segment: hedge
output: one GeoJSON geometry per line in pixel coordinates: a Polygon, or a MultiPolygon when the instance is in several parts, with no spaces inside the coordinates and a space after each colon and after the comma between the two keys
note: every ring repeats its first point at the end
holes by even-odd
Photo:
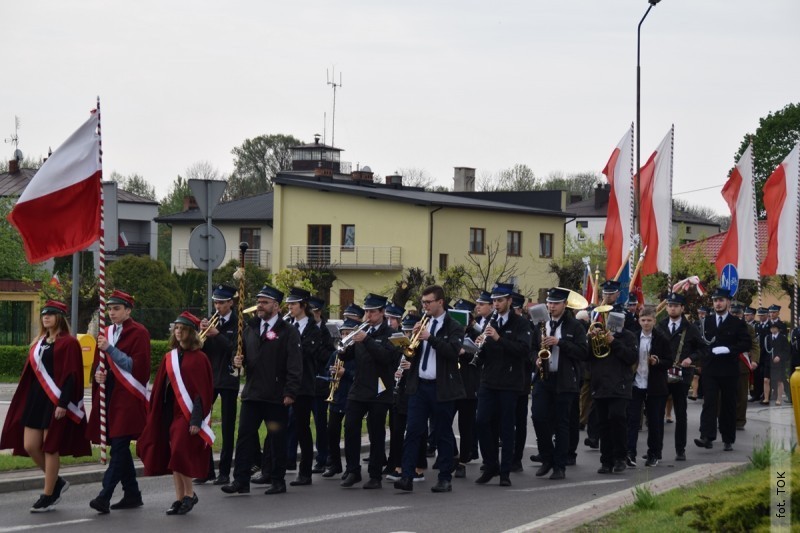
{"type": "MultiPolygon", "coordinates": [[[[29,350],[29,346],[0,346],[0,374],[7,376],[15,375],[17,376],[21,375],[29,350]]],[[[154,376],[163,357],[168,351],[168,341],[164,340],[151,340],[151,375],[154,376]]]]}

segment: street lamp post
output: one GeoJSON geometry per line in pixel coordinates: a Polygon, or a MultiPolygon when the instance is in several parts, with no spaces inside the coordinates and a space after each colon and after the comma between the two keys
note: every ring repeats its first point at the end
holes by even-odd
{"type": "Polygon", "coordinates": [[[639,209],[639,189],[640,185],[639,174],[641,166],[640,153],[641,127],[641,113],[640,109],[641,103],[641,77],[640,56],[641,28],[644,21],[652,8],[662,0],[648,0],[649,6],[638,24],[637,33],[637,56],[636,79],[636,151],[635,162],[636,168],[634,186],[634,209],[635,231],[638,234],[640,230],[639,209]]]}

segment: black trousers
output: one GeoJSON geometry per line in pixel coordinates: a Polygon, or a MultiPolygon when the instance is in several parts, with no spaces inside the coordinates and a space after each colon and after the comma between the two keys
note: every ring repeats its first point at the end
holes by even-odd
{"type": "Polygon", "coordinates": [[[109,439],[110,457],[102,482],[102,489],[98,496],[106,501],[110,500],[117,485],[121,482],[125,494],[135,495],[140,492],[136,476],[135,468],[130,450],[130,444],[133,439],[132,436],[124,436],[120,437],[114,437],[109,439]]]}
{"type": "Polygon", "coordinates": [[[327,433],[327,426],[328,402],[326,402],[327,395],[323,396],[315,396],[313,402],[312,411],[314,419],[316,438],[316,464],[323,466],[327,464],[328,458],[328,447],[329,445],[327,433]]]}
{"type": "Polygon", "coordinates": [[[714,441],[717,436],[717,412],[719,419],[719,429],[723,442],[734,443],[736,436],[736,399],[738,375],[726,376],[712,376],[703,373],[703,387],[704,401],[701,413],[701,422],[700,429],[701,437],[714,441]]]}
{"type": "Polygon", "coordinates": [[[456,453],[460,463],[467,463],[472,459],[476,444],[475,428],[476,422],[477,398],[469,399],[456,400],[455,405],[456,411],[458,418],[458,429],[460,438],[457,444],[457,449],[456,453]]]}
{"type": "Polygon", "coordinates": [[[328,417],[327,433],[328,443],[328,460],[327,464],[335,468],[342,468],[340,441],[341,442],[342,429],[345,413],[331,410],[328,417]]]}
{"type": "Polygon", "coordinates": [[[569,443],[567,457],[575,459],[577,456],[577,449],[580,439],[580,393],[574,395],[569,418],[569,443]]]}
{"type": "Polygon", "coordinates": [[[476,422],[481,451],[487,470],[498,472],[502,475],[509,475],[514,452],[514,422],[516,401],[519,395],[518,391],[491,389],[482,384],[478,394],[478,405],[476,422]],[[499,449],[498,432],[495,428],[499,425],[499,436],[503,443],[502,452],[498,461],[499,449]]]}
{"type": "Polygon", "coordinates": [[[312,464],[314,455],[313,448],[313,439],[310,427],[310,420],[314,397],[312,396],[298,396],[293,404],[293,415],[297,438],[300,447],[301,457],[298,474],[302,476],[311,477],[312,464]]]}
{"type": "MultiPolygon", "coordinates": [[[[221,398],[221,420],[222,446],[220,454],[219,471],[219,476],[229,476],[231,468],[233,455],[237,406],[238,389],[219,389],[215,388],[212,401],[212,407],[218,396],[221,398]]],[[[208,478],[215,478],[214,457],[212,452],[210,459],[208,478]]]]}
{"type": "Polygon", "coordinates": [[[263,421],[267,425],[269,438],[265,440],[265,446],[269,446],[271,459],[269,471],[264,473],[269,474],[273,481],[281,481],[285,479],[287,453],[285,431],[288,424],[288,408],[281,404],[253,401],[243,401],[241,406],[238,435],[236,446],[236,459],[234,467],[234,479],[249,487],[250,477],[250,469],[254,461],[259,444],[258,439],[258,431],[263,421]]]}
{"type": "MultiPolygon", "coordinates": [[[[405,438],[405,432],[408,418],[406,413],[399,413],[393,405],[390,415],[391,424],[390,433],[390,451],[389,466],[393,469],[402,469],[403,446],[405,438]]],[[[423,470],[428,468],[427,460],[426,446],[420,445],[418,453],[416,467],[423,470]]],[[[422,440],[423,444],[427,442],[427,433],[422,440]]]]}
{"type": "Polygon", "coordinates": [[[673,411],[675,419],[674,441],[676,453],[685,453],[687,438],[687,397],[689,388],[689,384],[683,382],[678,383],[672,383],[668,384],[668,389],[673,401],[673,411]]]}
{"type": "Polygon", "coordinates": [[[409,397],[407,423],[403,448],[402,465],[403,477],[413,478],[415,466],[419,464],[419,457],[420,449],[424,449],[426,444],[426,433],[429,419],[434,422],[434,432],[437,438],[436,445],[438,451],[437,460],[439,472],[438,480],[450,481],[452,477],[455,442],[452,428],[455,409],[455,401],[437,401],[435,381],[420,379],[418,390],[409,397]]]}
{"type": "Polygon", "coordinates": [[[545,381],[537,381],[533,386],[531,416],[537,439],[539,454],[543,463],[549,463],[558,468],[565,469],[569,443],[570,412],[578,394],[567,392],[557,392],[556,383],[557,378],[554,373],[545,381]]]}
{"type": "Polygon", "coordinates": [[[528,405],[528,393],[518,396],[515,408],[515,431],[514,450],[513,461],[516,463],[521,461],[523,456],[527,435],[528,405]]]}
{"type": "Polygon", "coordinates": [[[601,464],[613,467],[614,461],[624,461],[627,455],[626,438],[627,407],[629,400],[625,398],[595,398],[594,405],[597,411],[600,437],[601,464]]]}
{"type": "Polygon", "coordinates": [[[664,418],[667,395],[649,395],[645,389],[632,386],[632,398],[628,406],[627,450],[629,456],[635,459],[637,454],[638,435],[641,422],[642,405],[644,405],[648,431],[647,446],[648,444],[647,456],[661,459],[663,446],[664,418]]]}
{"type": "Polygon", "coordinates": [[[386,462],[385,440],[386,434],[386,419],[390,404],[379,402],[365,402],[348,399],[345,417],[345,442],[346,472],[360,472],[361,468],[360,463],[361,435],[362,420],[366,414],[370,446],[368,472],[371,479],[380,479],[383,466],[386,462]]]}

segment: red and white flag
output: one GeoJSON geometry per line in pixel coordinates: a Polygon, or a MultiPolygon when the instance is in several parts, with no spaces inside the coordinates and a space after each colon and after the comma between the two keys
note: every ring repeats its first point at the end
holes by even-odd
{"type": "Polygon", "coordinates": [[[61,286],[59,277],[57,273],[54,273],[51,278],[48,284],[58,290],[62,288],[61,286]]]}
{"type": "Polygon", "coordinates": [[[54,257],[68,255],[86,248],[99,238],[100,222],[101,171],[97,130],[99,118],[96,112],[92,112],[90,118],[63,143],[47,160],[33,177],[8,216],[9,222],[16,227],[22,238],[27,260],[31,263],[38,263],[54,257]]]}
{"type": "Polygon", "coordinates": [[[800,143],[798,143],[784,160],[768,178],[763,188],[763,200],[767,216],[768,240],[766,257],[761,265],[761,275],[779,275],[796,276],[797,262],[798,222],[798,190],[800,179],[800,143]]]}
{"type": "Polygon", "coordinates": [[[730,226],[717,257],[716,262],[717,273],[721,275],[723,268],[728,264],[733,264],[737,269],[739,279],[759,279],[757,236],[755,204],[752,147],[752,143],[747,148],[737,163],[722,190],[722,195],[729,207],[731,214],[730,226]]]}
{"type": "Polygon", "coordinates": [[[583,275],[583,296],[590,304],[597,304],[596,290],[592,276],[591,268],[589,263],[590,261],[589,257],[585,257],[583,260],[585,267],[583,275]]]}
{"type": "Polygon", "coordinates": [[[659,271],[671,274],[672,178],[672,165],[674,130],[674,125],[640,171],[640,232],[643,246],[646,246],[649,252],[643,260],[641,275],[653,274],[659,271]]]}
{"type": "Polygon", "coordinates": [[[604,242],[607,250],[606,279],[613,279],[626,258],[631,244],[633,232],[633,198],[634,194],[633,183],[633,123],[630,128],[625,134],[614,150],[606,166],[603,171],[610,185],[610,190],[607,217],[604,235],[604,242]]]}
{"type": "Polygon", "coordinates": [[[119,232],[118,237],[118,247],[127,247],[129,242],[124,232],[119,232]]]}

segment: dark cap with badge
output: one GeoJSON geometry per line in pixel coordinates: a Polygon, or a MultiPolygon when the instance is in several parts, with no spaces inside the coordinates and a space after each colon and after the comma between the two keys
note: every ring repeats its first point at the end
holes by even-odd
{"type": "Polygon", "coordinates": [[[322,310],[325,305],[325,301],[319,297],[313,296],[308,299],[308,302],[312,310],[315,311],[322,310]]]}
{"type": "Polygon", "coordinates": [[[686,305],[686,301],[685,296],[678,293],[673,292],[668,295],[666,299],[667,303],[668,304],[686,305]]]}
{"type": "Polygon", "coordinates": [[[297,287],[290,287],[289,293],[286,297],[286,303],[296,303],[308,300],[311,296],[310,291],[297,287]]]}
{"type": "Polygon", "coordinates": [[[364,310],[370,310],[381,309],[385,308],[388,302],[388,297],[383,296],[370,293],[365,297],[363,306],[364,310]]]}
{"type": "Polygon", "coordinates": [[[513,285],[508,283],[496,283],[493,287],[491,293],[491,298],[494,299],[511,297],[513,293],[513,285]]]}
{"type": "Polygon", "coordinates": [[[339,330],[352,330],[358,327],[362,323],[350,318],[346,318],[338,327],[339,330]]]}
{"type": "Polygon", "coordinates": [[[634,305],[638,306],[638,298],[636,294],[634,293],[629,293],[627,303],[628,307],[634,305]]]}
{"type": "Polygon", "coordinates": [[[402,321],[401,326],[403,331],[408,331],[413,330],[414,326],[421,320],[421,317],[415,314],[408,314],[402,321]]]}
{"type": "Polygon", "coordinates": [[[274,300],[279,303],[281,303],[283,299],[284,295],[281,291],[275,288],[268,285],[264,285],[256,296],[258,298],[268,298],[274,300]]]}
{"type": "Polygon", "coordinates": [[[476,299],[476,303],[489,304],[493,303],[492,302],[492,297],[490,292],[486,291],[481,291],[479,295],[476,299]]]}
{"type": "Polygon", "coordinates": [[[344,318],[356,318],[360,321],[363,319],[365,312],[363,308],[355,304],[349,304],[345,309],[342,314],[344,318]]]}
{"type": "Polygon", "coordinates": [[[393,303],[389,303],[385,309],[385,315],[392,318],[401,319],[404,313],[404,309],[398,306],[393,303]]]}
{"type": "Polygon", "coordinates": [[[730,310],[731,313],[738,316],[742,314],[744,310],[744,307],[739,303],[735,303],[731,305],[730,310]]]}
{"type": "Polygon", "coordinates": [[[774,304],[769,306],[768,311],[771,313],[775,312],[779,312],[781,310],[781,306],[776,304],[774,304]]]}
{"type": "Polygon", "coordinates": [[[566,289],[558,287],[553,287],[548,290],[547,294],[546,303],[558,303],[565,302],[568,298],[570,292],[566,289]]]}
{"type": "Polygon", "coordinates": [[[615,280],[607,280],[601,285],[603,294],[612,294],[620,291],[620,282],[615,280]]]}
{"type": "Polygon", "coordinates": [[[698,313],[702,312],[703,313],[708,313],[710,312],[710,308],[708,306],[702,305],[698,307],[698,313]]]}
{"type": "Polygon", "coordinates": [[[474,311],[475,307],[475,303],[465,299],[460,299],[455,302],[453,308],[456,310],[466,311],[470,313],[474,311]]]}
{"type": "Polygon", "coordinates": [[[225,284],[220,284],[214,288],[212,295],[212,299],[215,301],[225,301],[232,300],[236,292],[235,288],[229,285],[225,284]]]}
{"type": "Polygon", "coordinates": [[[768,315],[768,309],[764,307],[758,307],[756,314],[759,316],[764,316],[768,315]]]}
{"type": "Polygon", "coordinates": [[[748,306],[744,308],[744,314],[747,315],[755,315],[756,311],[753,307],[749,306],[748,306]]]}
{"type": "Polygon", "coordinates": [[[722,287],[717,287],[714,292],[711,296],[712,300],[717,299],[726,299],[730,300],[731,298],[730,290],[722,287]]]}

